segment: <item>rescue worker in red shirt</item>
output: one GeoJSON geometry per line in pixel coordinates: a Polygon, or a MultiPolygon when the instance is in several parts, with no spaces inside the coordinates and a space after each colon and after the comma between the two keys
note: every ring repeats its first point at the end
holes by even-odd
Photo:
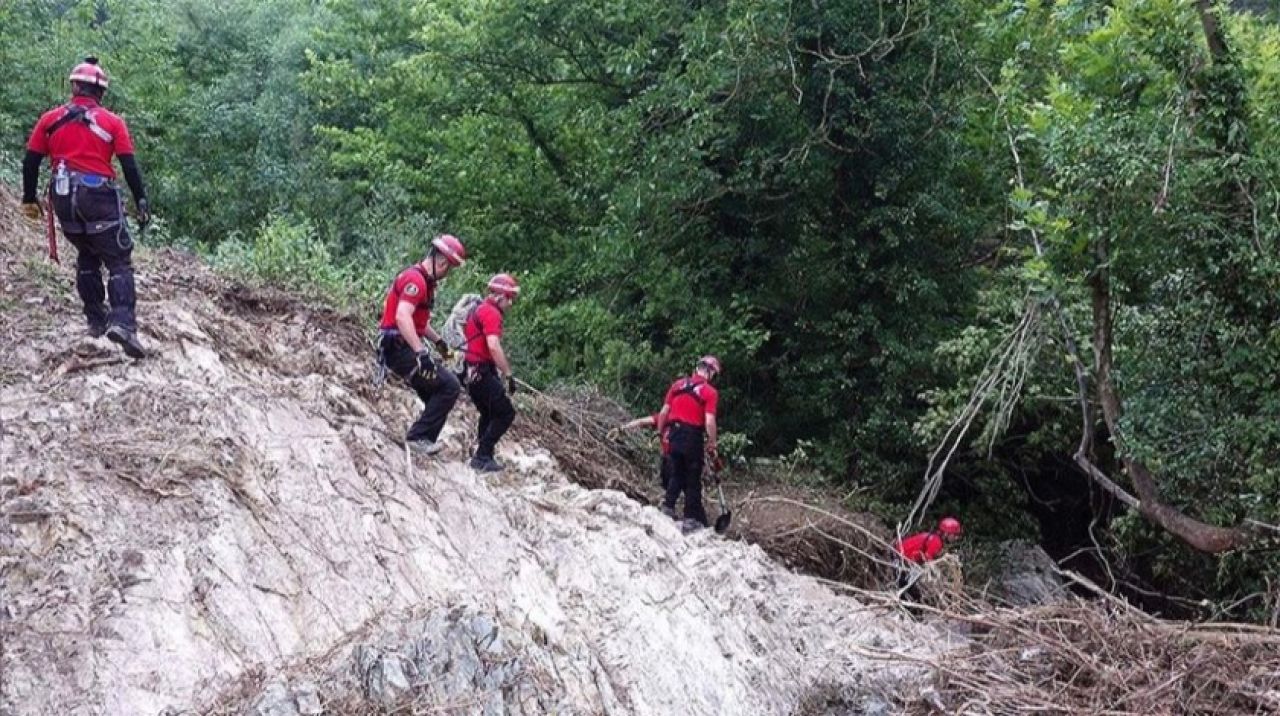
{"type": "Polygon", "coordinates": [[[445,234],[433,238],[429,252],[423,260],[399,273],[388,290],[380,323],[379,364],[401,377],[423,402],[423,411],[406,433],[406,444],[411,451],[424,455],[434,455],[444,448],[438,437],[460,393],[458,378],[434,358],[424,341],[431,341],[443,362],[448,362],[450,347],[431,326],[430,322],[437,286],[452,270],[465,262],[466,252],[462,242],[454,236],[445,234]]]}
{"type": "Polygon", "coordinates": [[[49,187],[52,205],[66,238],[77,248],[77,291],[83,302],[90,335],[95,338],[105,335],[135,359],[146,355],[136,336],[136,296],[131,258],[133,244],[125,222],[125,215],[112,164],[113,154],[118,160],[134,199],[138,224],[144,227],[150,220],[149,205],[126,122],[100,105],[110,80],[95,58],[89,57],[70,72],[73,97],[69,103],[44,113],[30,135],[22,171],[22,204],[25,215],[38,220],[43,212],[36,195],[40,167],[45,157],[50,156],[54,177],[49,187]],[[109,278],[104,292],[101,271],[105,264],[109,278]]]}
{"type": "Polygon", "coordinates": [[[665,514],[674,518],[676,503],[682,492],[685,498],[683,528],[689,530],[707,527],[709,523],[702,501],[702,474],[705,454],[715,466],[720,463],[717,447],[718,434],[717,425],[718,392],[711,383],[720,375],[721,364],[715,356],[707,355],[699,360],[692,375],[675,381],[667,391],[663,406],[657,417],[657,429],[660,434],[667,434],[670,446],[670,469],[662,509],[665,514]]]}
{"type": "MultiPolygon", "coordinates": [[[[659,433],[660,449],[660,468],[659,472],[660,482],[665,494],[670,474],[670,445],[668,433],[659,433]]],[[[607,436],[611,439],[617,439],[620,431],[629,431],[637,428],[648,427],[656,428],[659,413],[654,413],[652,415],[632,420],[618,427],[611,430],[607,436]]]]}
{"type": "Polygon", "coordinates": [[[468,393],[479,414],[476,449],[469,466],[481,472],[497,472],[504,468],[495,458],[496,445],[513,423],[515,412],[511,397],[516,391],[516,384],[509,361],[503,349],[501,341],[505,313],[513,305],[520,291],[518,283],[511,274],[499,273],[488,281],[488,296],[474,311],[464,327],[468,393]]]}
{"type": "Polygon", "coordinates": [[[906,561],[918,564],[934,560],[939,556],[947,544],[959,539],[962,534],[962,527],[959,521],[953,517],[944,517],[940,521],[936,532],[930,531],[917,533],[904,538],[895,545],[898,554],[906,561]]]}

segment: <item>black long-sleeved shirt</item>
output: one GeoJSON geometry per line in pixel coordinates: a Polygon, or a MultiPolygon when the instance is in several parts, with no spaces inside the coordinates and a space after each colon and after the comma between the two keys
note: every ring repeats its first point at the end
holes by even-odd
{"type": "MultiPolygon", "coordinates": [[[[24,159],[22,169],[22,203],[36,203],[36,193],[40,166],[46,155],[28,149],[24,159]]],[[[145,188],[140,170],[133,154],[117,155],[125,178],[136,204],[146,198],[145,188]]]]}

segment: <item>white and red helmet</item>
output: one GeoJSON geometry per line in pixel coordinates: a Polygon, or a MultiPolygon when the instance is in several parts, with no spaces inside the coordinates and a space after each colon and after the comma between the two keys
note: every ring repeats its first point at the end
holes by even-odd
{"type": "Polygon", "coordinates": [[[947,516],[940,520],[938,528],[941,534],[956,537],[961,536],[963,530],[960,521],[953,517],[947,516]]]}
{"type": "Polygon", "coordinates": [[[455,267],[461,266],[465,261],[466,255],[466,251],[464,246],[460,240],[454,236],[447,234],[441,234],[433,239],[431,243],[432,247],[442,255],[443,255],[450,264],[455,267]]]}
{"type": "Polygon", "coordinates": [[[490,278],[488,285],[488,290],[492,293],[500,295],[505,297],[512,301],[516,299],[520,291],[519,285],[516,279],[511,275],[507,273],[499,273],[490,278]]]}
{"type": "Polygon", "coordinates": [[[700,367],[706,366],[714,375],[719,375],[721,372],[721,364],[717,357],[713,355],[705,355],[700,358],[697,365],[700,367]]]}
{"type": "Polygon", "coordinates": [[[109,79],[107,73],[98,64],[97,57],[86,57],[85,61],[75,66],[69,75],[69,81],[82,83],[102,88],[104,91],[109,85],[109,79]]]}

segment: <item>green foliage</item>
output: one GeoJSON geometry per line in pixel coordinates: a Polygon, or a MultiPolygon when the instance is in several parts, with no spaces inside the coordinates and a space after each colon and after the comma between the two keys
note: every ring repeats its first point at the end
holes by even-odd
{"type": "MultiPolygon", "coordinates": [[[[1166,500],[1200,520],[1232,526],[1247,518],[1274,523],[1280,518],[1273,496],[1280,450],[1276,326],[1280,324],[1280,256],[1274,120],[1277,61],[1275,28],[1228,15],[1228,53],[1211,57],[1194,4],[1162,0],[1129,0],[1105,5],[1079,3],[1006,3],[987,9],[978,37],[991,54],[975,56],[975,70],[992,79],[989,100],[976,105],[975,118],[996,130],[988,164],[1017,179],[1009,197],[1013,240],[1003,247],[1002,296],[1052,291],[1064,301],[1075,325],[1090,328],[1089,294],[1094,281],[1106,280],[1110,288],[1114,323],[1115,380],[1124,403],[1122,429],[1110,448],[1142,461],[1156,473],[1166,500]],[[1032,250],[1032,235],[1039,237],[1044,253],[1032,250]]],[[[1197,554],[1132,514],[1113,524],[1121,554],[1149,555],[1129,565],[1164,584],[1198,595],[1258,592],[1277,562],[1232,555],[1217,561],[1197,554]]],[[[1069,454],[1080,437],[1068,418],[1071,402],[1047,413],[1033,396],[1070,394],[1070,375],[1053,350],[1033,379],[1019,419],[1043,449],[1069,454]]],[[[963,356],[980,356],[1009,317],[942,346],[963,356]]],[[[967,393],[953,388],[931,393],[939,408],[919,429],[936,436],[944,415],[955,412],[967,393]]],[[[1024,448],[1017,461],[1023,468],[1038,458],[1024,448]]],[[[1105,453],[1098,458],[1116,475],[1120,469],[1105,453]]],[[[1082,331],[1076,342],[1087,347],[1091,338],[1082,331]]]]}
{"type": "Polygon", "coordinates": [[[950,42],[917,34],[926,22],[949,22],[948,4],[914,2],[895,11],[894,26],[910,30],[876,55],[879,20],[858,8],[805,10],[791,17],[786,3],[712,5],[554,2],[533,6],[447,2],[366,12],[356,3],[331,3],[339,22],[325,37],[304,80],[321,112],[321,136],[330,170],[360,187],[403,185],[449,222],[490,266],[512,268],[528,279],[538,300],[514,325],[542,380],[575,374],[647,405],[698,354],[713,351],[726,357],[728,424],[752,436],[758,450],[780,451],[801,438],[821,440],[841,472],[856,458],[872,473],[905,468],[905,455],[880,450],[909,433],[917,382],[934,371],[929,354],[934,333],[967,306],[963,277],[938,270],[968,252],[949,220],[961,215],[961,200],[938,186],[958,150],[944,136],[930,134],[933,120],[948,105],[946,72],[923,61],[951,52],[950,42]]]}
{"type": "Polygon", "coordinates": [[[352,280],[350,267],[338,265],[328,247],[317,239],[313,225],[306,219],[298,220],[283,216],[273,216],[265,221],[250,241],[235,235],[218,244],[211,257],[215,265],[234,273],[252,277],[279,287],[322,296],[331,301],[341,302],[352,280]]]}

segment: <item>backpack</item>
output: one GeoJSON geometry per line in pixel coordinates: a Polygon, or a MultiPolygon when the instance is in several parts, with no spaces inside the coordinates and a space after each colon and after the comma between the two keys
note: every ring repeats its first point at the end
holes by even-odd
{"type": "Polygon", "coordinates": [[[476,309],[483,303],[483,298],[479,294],[469,293],[460,297],[453,307],[440,332],[442,338],[454,351],[454,365],[449,366],[456,371],[460,371],[468,348],[465,333],[466,326],[470,323],[474,316],[476,309]]]}

